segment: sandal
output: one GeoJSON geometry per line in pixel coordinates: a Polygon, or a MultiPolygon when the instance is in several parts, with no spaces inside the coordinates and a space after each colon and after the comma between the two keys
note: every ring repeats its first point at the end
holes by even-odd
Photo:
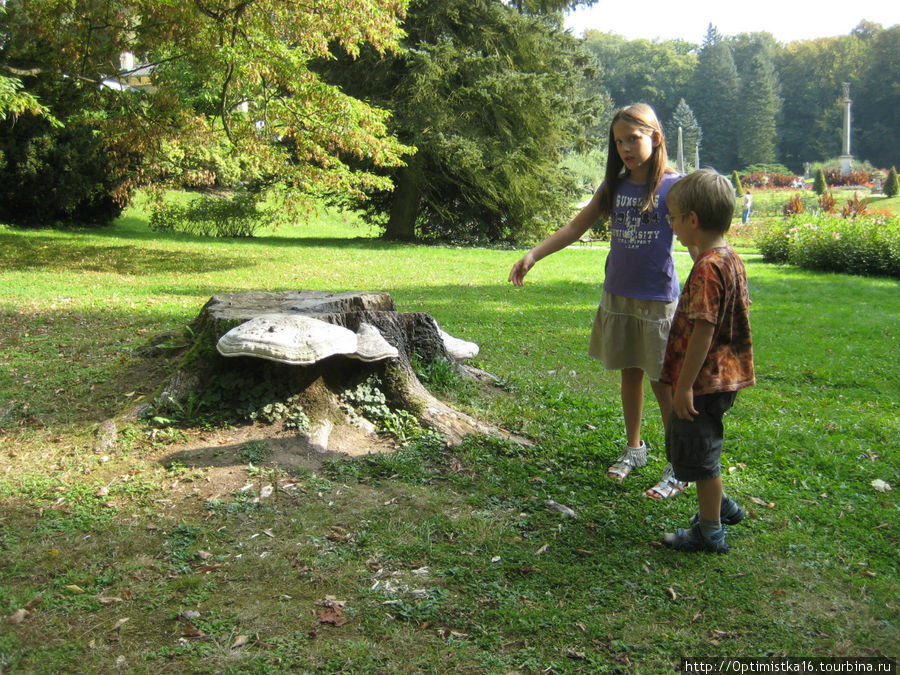
{"type": "MultiPolygon", "coordinates": [[[[737,525],[744,519],[746,515],[743,509],[733,500],[727,496],[723,496],[720,509],[720,522],[724,525],[737,525]]],[[[700,515],[698,511],[691,519],[690,523],[692,526],[699,523],[700,515]]]]}
{"type": "Polygon", "coordinates": [[[647,456],[648,448],[643,441],[639,449],[626,446],[623,452],[616,462],[607,469],[607,476],[614,479],[620,483],[631,473],[632,469],[643,467],[647,462],[647,456]]]}
{"type": "Polygon", "coordinates": [[[667,464],[658,483],[644,492],[645,496],[652,499],[665,499],[673,497],[685,491],[688,484],[675,478],[674,474],[674,470],[671,464],[667,464]]]}
{"type": "Polygon", "coordinates": [[[675,533],[665,533],[662,543],[666,546],[680,551],[687,552],[705,551],[723,554],[728,552],[730,548],[726,541],[726,535],[723,527],[709,535],[704,535],[700,529],[699,525],[695,525],[687,530],[678,527],[675,533]]]}

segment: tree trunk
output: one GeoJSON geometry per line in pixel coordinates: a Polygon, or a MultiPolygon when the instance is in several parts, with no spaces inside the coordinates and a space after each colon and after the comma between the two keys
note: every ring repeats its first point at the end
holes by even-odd
{"type": "Polygon", "coordinates": [[[421,199],[421,193],[418,183],[418,176],[412,164],[415,160],[410,160],[410,165],[401,170],[397,178],[389,218],[384,237],[388,239],[406,241],[414,241],[416,237],[415,227],[421,199]]]}

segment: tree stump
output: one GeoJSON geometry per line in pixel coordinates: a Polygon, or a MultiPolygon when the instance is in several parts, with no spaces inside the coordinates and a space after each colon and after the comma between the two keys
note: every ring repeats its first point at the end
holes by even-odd
{"type": "MultiPolygon", "coordinates": [[[[214,375],[226,372],[245,373],[278,383],[301,401],[311,423],[306,439],[318,448],[327,449],[328,434],[335,425],[349,423],[338,402],[347,387],[373,374],[380,380],[389,407],[410,411],[422,425],[440,433],[451,446],[472,434],[488,434],[527,444],[526,440],[457,410],[434,397],[420,381],[412,364],[414,358],[425,365],[444,358],[465,373],[466,369],[447,350],[448,343],[454,352],[459,343],[445,333],[427,313],[397,313],[392,297],[386,292],[353,292],[289,291],[285,292],[247,292],[212,296],[191,325],[193,342],[159,398],[183,403],[202,390],[214,375]],[[293,330],[299,324],[336,326],[358,335],[376,328],[384,345],[394,356],[370,360],[342,342],[336,354],[323,351],[323,357],[309,363],[308,351],[322,351],[317,344],[309,349],[293,343],[274,354],[268,344],[242,345],[240,337],[232,339],[234,332],[261,320],[256,336],[265,339],[268,333],[293,330]],[[229,350],[239,355],[228,357],[229,350]]],[[[344,334],[327,329],[325,335],[344,334]]]]}

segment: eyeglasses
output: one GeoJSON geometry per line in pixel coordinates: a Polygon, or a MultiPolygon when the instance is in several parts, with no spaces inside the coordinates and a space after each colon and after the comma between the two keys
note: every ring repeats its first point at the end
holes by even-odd
{"type": "Polygon", "coordinates": [[[688,213],[672,214],[667,214],[666,219],[669,225],[671,226],[677,218],[684,216],[689,215],[689,211],[688,213]]]}

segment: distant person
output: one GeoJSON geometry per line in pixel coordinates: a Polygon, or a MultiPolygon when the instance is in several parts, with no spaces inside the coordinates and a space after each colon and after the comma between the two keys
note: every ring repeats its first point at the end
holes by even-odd
{"type": "Polygon", "coordinates": [[[723,525],[737,525],[744,517],[743,510],[723,492],[720,460],[723,444],[723,415],[733,406],[738,391],[755,383],[749,315],[750,298],[744,264],[734,250],[726,243],[724,236],[730,226],[734,205],[733,189],[728,179],[711,170],[705,169],[690,174],[673,186],[667,197],[670,224],[680,243],[697,250],[693,267],[683,289],[669,336],[660,380],[673,388],[673,412],[666,428],[666,453],[678,480],[696,482],[699,513],[691,519],[691,528],[665,534],[664,545],[683,551],[706,551],[725,553],[729,550],[723,525]]]}
{"type": "Polygon", "coordinates": [[[744,193],[742,204],[742,224],[747,224],[752,210],[753,197],[749,190],[744,193]]]}
{"type": "MultiPolygon", "coordinates": [[[[608,370],[621,370],[621,396],[627,440],[619,457],[608,469],[608,476],[621,482],[636,468],[644,466],[648,459],[648,447],[641,434],[644,393],[644,374],[648,376],[664,422],[668,420],[671,410],[671,388],[658,381],[668,333],[677,302],[679,287],[672,256],[673,235],[666,223],[667,210],[665,199],[670,187],[682,176],[669,169],[665,141],[661,126],[653,109],[644,103],[619,109],[611,122],[605,178],[597,192],[570,222],[527,253],[513,266],[508,279],[516,286],[522,286],[526,275],[536,262],[575,242],[599,220],[609,220],[611,237],[602,296],[593,325],[589,354],[603,363],[608,370]]],[[[644,493],[650,498],[671,498],[685,489],[685,484],[675,479],[671,467],[667,465],[659,482],[644,493]]]]}

